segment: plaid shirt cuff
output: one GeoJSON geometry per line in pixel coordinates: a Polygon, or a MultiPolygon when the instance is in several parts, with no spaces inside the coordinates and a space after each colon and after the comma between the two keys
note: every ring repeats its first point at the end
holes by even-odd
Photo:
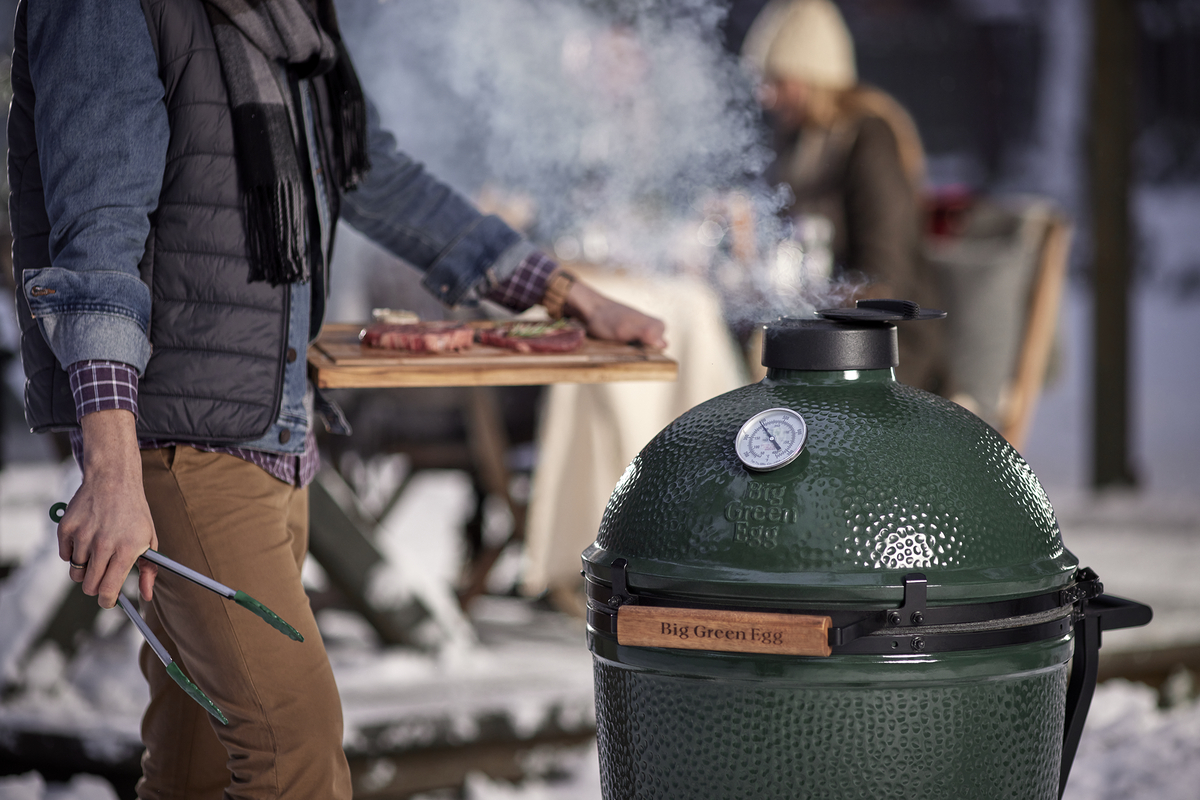
{"type": "Polygon", "coordinates": [[[69,380],[75,404],[77,420],[81,420],[86,414],[102,410],[123,409],[138,415],[138,377],[135,368],[121,362],[90,360],[75,362],[68,367],[69,380]]]}
{"type": "Polygon", "coordinates": [[[534,251],[523,260],[509,278],[493,287],[487,294],[487,298],[514,311],[522,311],[540,302],[544,296],[547,282],[552,273],[558,268],[558,264],[540,251],[534,251]]]}

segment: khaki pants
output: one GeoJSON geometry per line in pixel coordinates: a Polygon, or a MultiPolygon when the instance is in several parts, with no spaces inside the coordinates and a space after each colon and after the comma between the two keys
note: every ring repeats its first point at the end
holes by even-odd
{"type": "Polygon", "coordinates": [[[264,603],[300,631],[305,641],[300,644],[275,631],[251,612],[160,568],[151,603],[143,603],[144,617],[183,670],[224,711],[230,725],[222,726],[174,684],[150,648],[143,647],[140,662],[152,696],[141,727],[146,750],[138,793],[145,800],[228,798],[351,798],[350,772],[342,749],[341,707],[332,671],[299,576],[308,541],[308,492],[282,483],[258,467],[232,456],[182,446],[142,451],[143,478],[162,553],[264,603]]]}

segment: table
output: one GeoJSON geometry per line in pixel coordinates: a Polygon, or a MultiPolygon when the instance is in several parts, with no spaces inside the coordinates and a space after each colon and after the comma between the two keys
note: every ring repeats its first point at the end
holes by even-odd
{"type": "MultiPolygon", "coordinates": [[[[679,364],[661,353],[633,345],[588,339],[574,352],[528,354],[477,344],[462,353],[413,353],[362,346],[359,340],[362,324],[327,324],[308,352],[309,376],[321,389],[371,389],[425,387],[468,387],[467,422],[473,459],[484,489],[505,499],[513,513],[514,531],[508,542],[483,550],[471,566],[458,597],[464,605],[484,590],[488,573],[505,547],[523,536],[524,508],[509,494],[508,441],[492,387],[570,383],[602,383],[624,381],[675,381],[679,364]]],[[[335,499],[350,489],[327,467],[310,489],[310,551],[335,586],[388,644],[408,644],[410,630],[427,616],[427,610],[416,606],[385,610],[374,609],[366,599],[366,579],[385,558],[372,541],[371,530],[376,521],[362,519],[355,509],[335,499]]],[[[487,322],[468,322],[475,327],[487,322]]]]}
{"type": "MultiPolygon", "coordinates": [[[[359,342],[360,324],[328,324],[308,352],[310,372],[319,388],[387,388],[542,385],[556,383],[601,383],[621,381],[674,381],[678,374],[678,364],[663,354],[637,346],[588,338],[574,352],[524,354],[506,349],[477,344],[463,353],[416,353],[367,347],[359,342]]],[[[476,326],[488,323],[466,323],[476,326]]]]}

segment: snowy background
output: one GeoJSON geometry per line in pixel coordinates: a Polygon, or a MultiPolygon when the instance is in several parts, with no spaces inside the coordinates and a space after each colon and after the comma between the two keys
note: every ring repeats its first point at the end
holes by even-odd
{"type": "MultiPolygon", "coordinates": [[[[704,0],[683,0],[681,19],[653,15],[633,25],[633,39],[596,9],[637,2],[350,0],[339,5],[366,84],[407,149],[464,192],[477,195],[489,180],[526,190],[544,240],[577,256],[626,257],[653,270],[679,245],[678,231],[705,215],[704,195],[760,168],[764,158],[744,80],[702,31],[717,4],[704,0]],[[619,81],[602,86],[592,70],[616,64],[619,81]],[[666,130],[623,147],[622,130],[666,130]]],[[[1200,646],[1200,412],[1200,346],[1200,187],[1162,181],[1138,187],[1133,208],[1140,236],[1138,280],[1132,291],[1132,452],[1139,490],[1095,496],[1089,492],[1090,315],[1086,225],[1078,233],[1074,274],[1063,309],[1061,370],[1042,396],[1025,454],[1058,510],[1068,548],[1100,573],[1109,591],[1151,604],[1157,616],[1149,627],[1106,635],[1104,653],[1200,646]]],[[[448,586],[457,573],[470,482],[462,472],[427,475],[382,524],[380,542],[398,579],[432,608],[444,645],[435,653],[382,649],[357,617],[330,610],[320,617],[346,707],[347,746],[470,741],[481,725],[500,721],[518,737],[549,728],[576,733],[593,724],[591,667],[579,624],[511,598],[480,602],[469,620],[457,614],[448,586]],[[417,575],[403,565],[419,561],[428,567],[417,575]]],[[[23,688],[0,698],[0,730],[33,729],[79,735],[97,755],[134,747],[145,690],[133,662],[139,639],[117,612],[102,612],[93,636],[69,664],[51,647],[27,654],[28,638],[67,586],[45,512],[50,503],[70,495],[78,474],[54,462],[45,443],[8,428],[4,444],[9,464],[0,475],[0,561],[27,565],[0,586],[0,675],[23,688]]],[[[1193,674],[1181,669],[1159,691],[1117,680],[1099,686],[1066,796],[1072,800],[1194,800],[1200,793],[1200,714],[1193,674]]],[[[974,1],[965,4],[1002,19],[1036,18],[1046,40],[1029,142],[1008,154],[993,191],[1050,196],[1078,220],[1084,218],[1082,164],[1088,50],[1085,0],[1057,0],[1052,4],[974,1]]],[[[597,800],[599,784],[595,746],[532,753],[519,787],[473,774],[460,795],[469,800],[597,800]]],[[[109,784],[89,775],[49,786],[37,773],[0,778],[2,800],[110,800],[109,784]]],[[[336,318],[363,319],[373,289],[357,270],[368,247],[346,231],[338,257],[348,287],[332,299],[336,318]]],[[[935,179],[953,183],[977,168],[951,152],[930,159],[935,179]]],[[[748,189],[761,210],[778,200],[763,186],[748,189]]],[[[382,786],[389,777],[382,761],[375,779],[382,786]]]]}

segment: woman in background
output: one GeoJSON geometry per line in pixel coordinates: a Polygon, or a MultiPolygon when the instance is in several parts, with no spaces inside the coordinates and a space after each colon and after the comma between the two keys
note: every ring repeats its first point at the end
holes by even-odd
{"type": "MultiPolygon", "coordinates": [[[[773,0],[759,15],[748,35],[742,53],[763,76],[760,98],[774,125],[776,158],[768,177],[791,188],[793,202],[786,211],[796,219],[819,216],[833,224],[832,248],[837,278],[862,285],[853,298],[906,298],[925,306],[938,307],[936,278],[921,255],[921,196],[924,185],[924,152],[913,120],[899,103],[884,92],[858,82],[852,38],[838,9],[828,0],[773,0]]],[[[948,396],[949,390],[939,323],[901,326],[899,378],[905,383],[948,396]]]]}

